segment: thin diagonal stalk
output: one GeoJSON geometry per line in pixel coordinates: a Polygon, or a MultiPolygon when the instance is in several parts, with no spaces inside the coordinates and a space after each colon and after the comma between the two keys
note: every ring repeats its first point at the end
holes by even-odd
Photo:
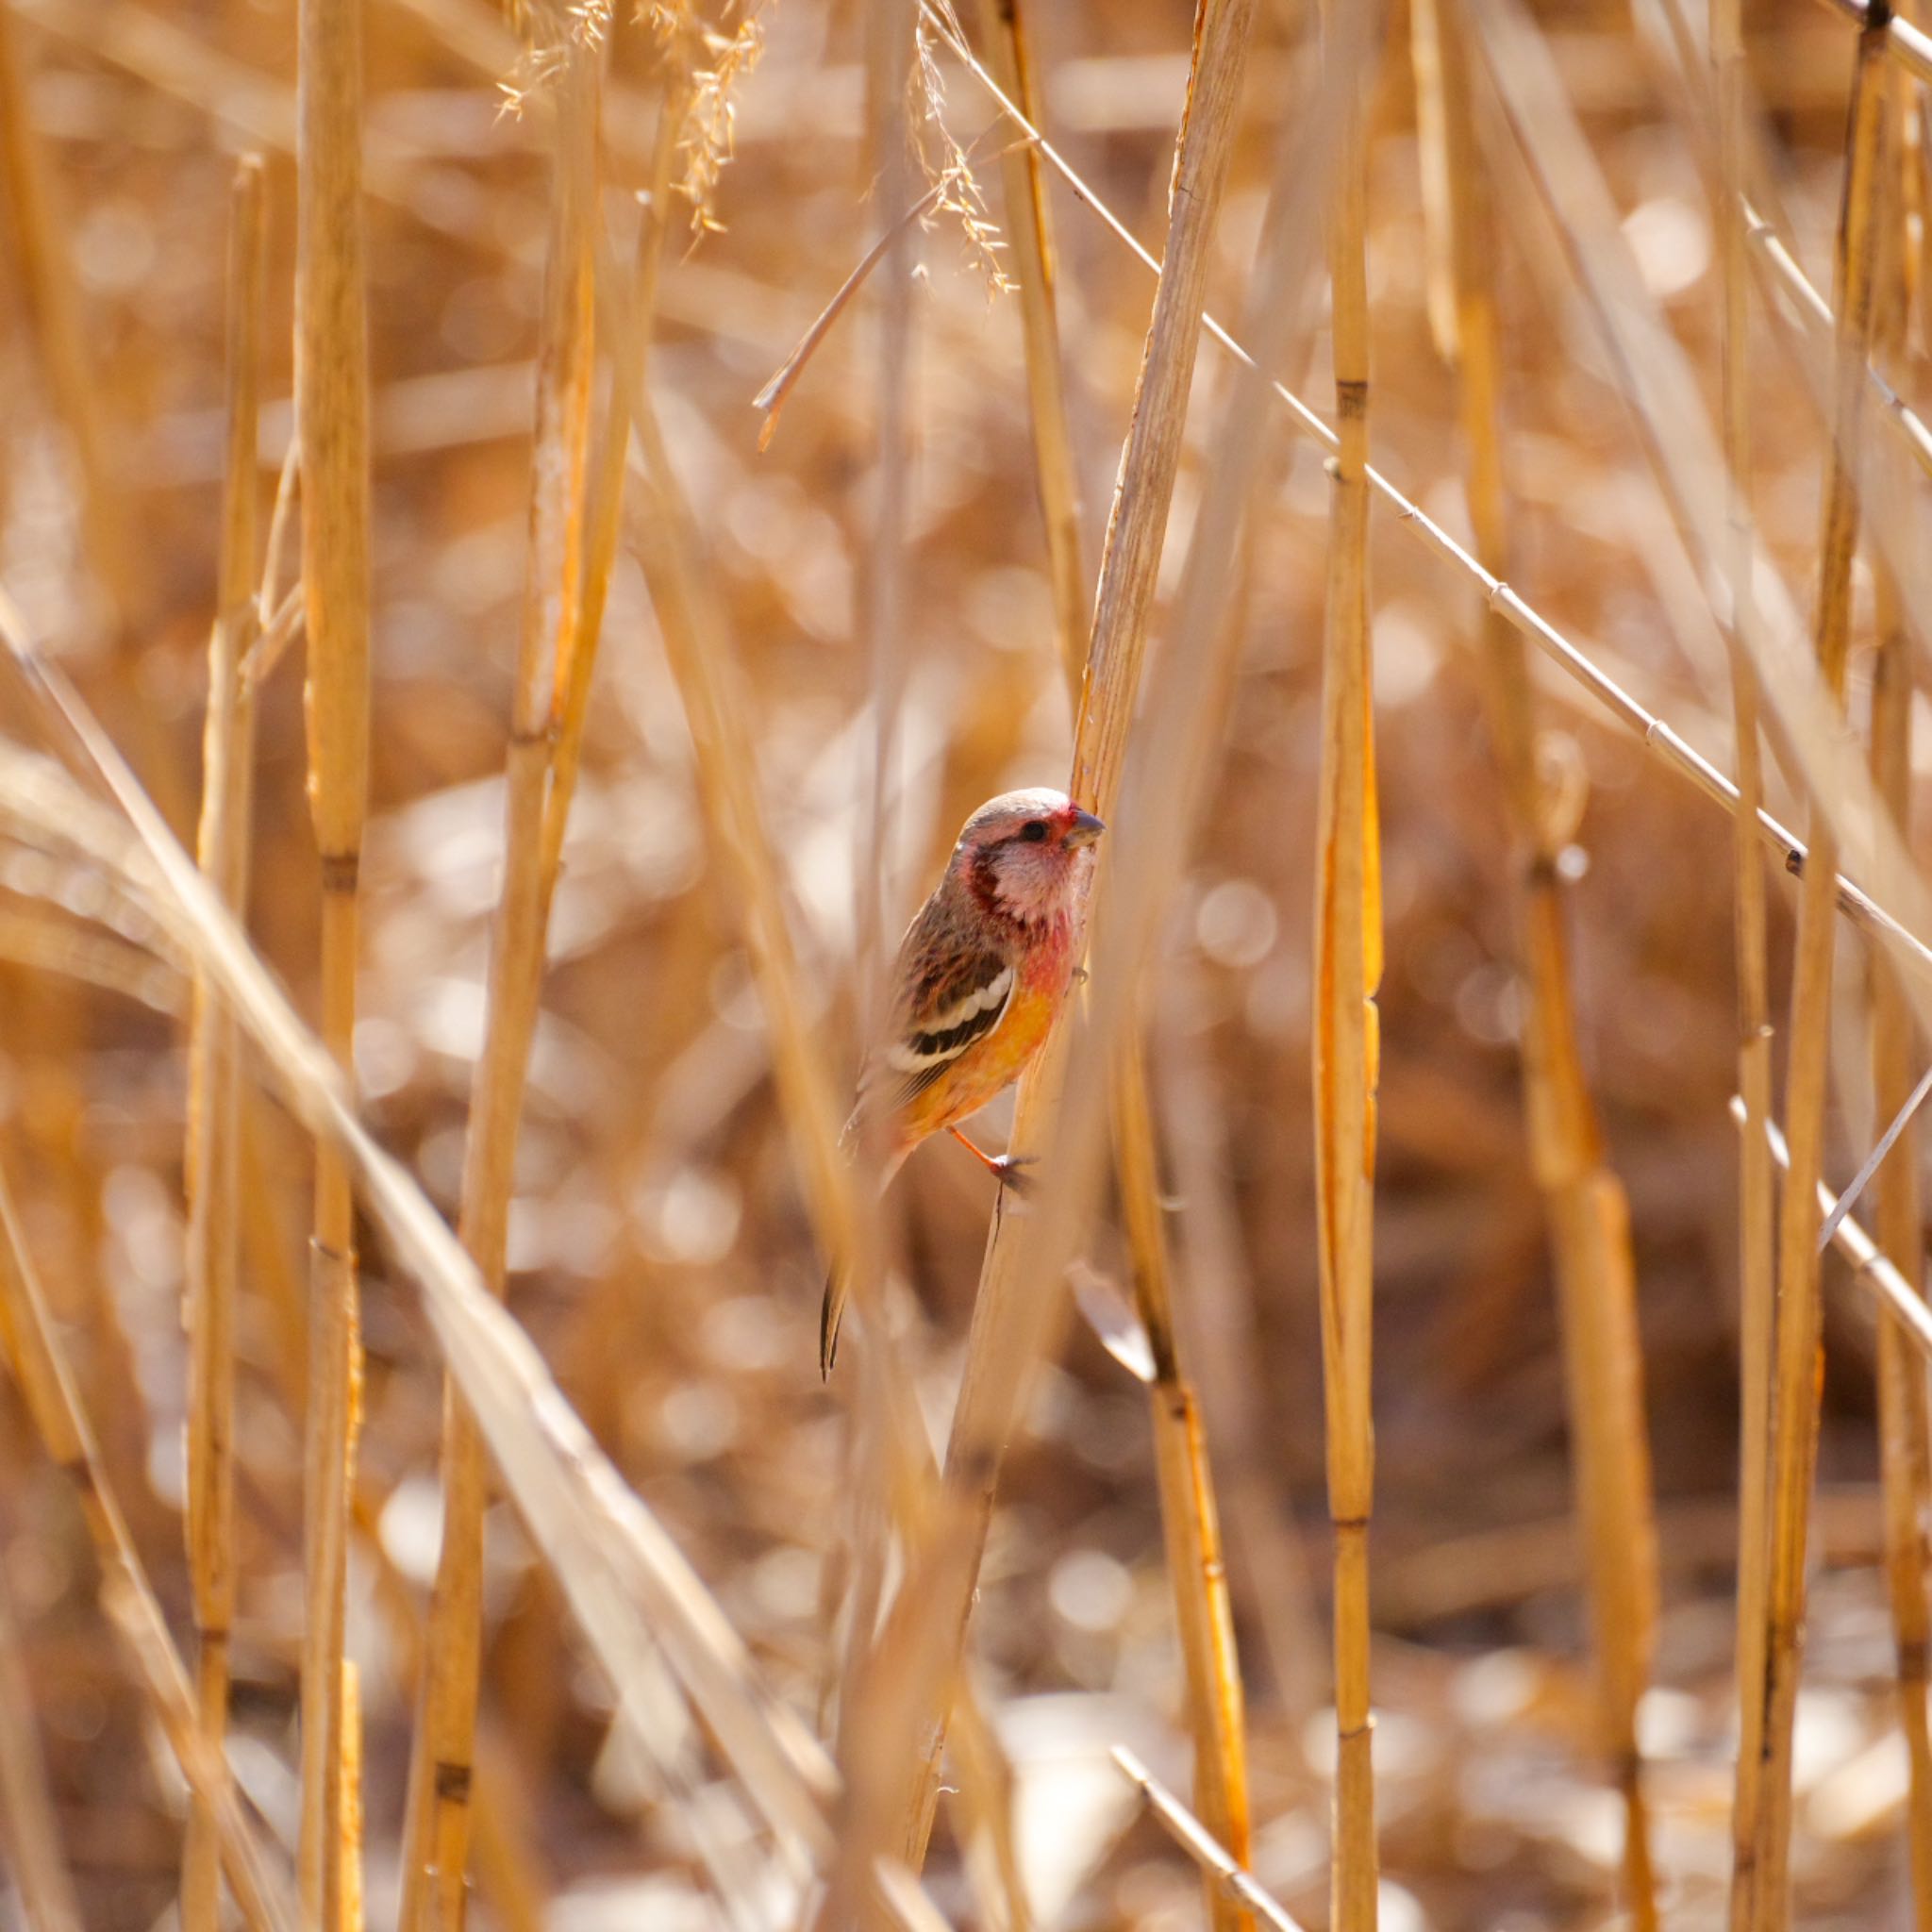
{"type": "MultiPolygon", "coordinates": [[[[1770,1583],[1762,1686],[1764,1777],[1757,1825],[1757,1924],[1764,1932],[1782,1932],[1790,1913],[1789,1876],[1793,1737],[1806,1595],[1806,1555],[1819,1429],[1819,1355],[1822,1341],[1816,1187],[1822,1165],[1836,924],[1831,903],[1838,840],[1823,810],[1814,810],[1811,851],[1800,908],[1786,1090],[1786,1130],[1791,1157],[1778,1226],[1778,1307],[1772,1470],[1770,1583]]],[[[1867,362],[1873,337],[1878,205],[1888,145],[1882,23],[1862,32],[1854,77],[1837,264],[1838,337],[1832,448],[1821,525],[1821,564],[1813,628],[1822,682],[1841,709],[1849,648],[1852,566],[1858,532],[1857,471],[1867,362]]]]}
{"type": "MultiPolygon", "coordinates": [[[[1543,1199],[1562,1310],[1577,1508],[1584,1529],[1597,1674],[1599,1740],[1624,1805],[1623,1898],[1637,1928],[1655,1927],[1657,1909],[1636,1732],[1636,1707],[1648,1680],[1657,1596],[1656,1554],[1626,1195],[1604,1157],[1602,1137],[1577,1043],[1558,851],[1565,830],[1552,820],[1536,768],[1534,703],[1524,645],[1518,632],[1491,609],[1484,617],[1487,712],[1512,834],[1511,868],[1520,962],[1528,995],[1523,1048],[1523,1074],[1533,1172],[1543,1199]]],[[[1447,0],[1436,11],[1442,151],[1436,170],[1446,183],[1457,356],[1470,511],[1479,559],[1498,575],[1507,573],[1509,515],[1500,441],[1501,355],[1492,271],[1499,240],[1475,136],[1462,0],[1447,0]]]]}
{"type": "MultiPolygon", "coordinates": [[[[239,1251],[240,1065],[236,1023],[198,973],[190,1049],[186,1328],[190,1339],[186,1525],[198,1647],[197,1676],[202,1721],[212,1747],[221,1748],[226,1723],[229,1638],[236,1599],[234,1521],[235,1305],[239,1251]]],[[[210,637],[199,864],[238,916],[242,906],[250,834],[255,705],[242,670],[258,625],[255,589],[258,424],[266,257],[265,175],[259,158],[245,157],[237,168],[231,213],[227,331],[228,441],[217,611],[210,637]]],[[[218,1922],[217,1844],[205,1806],[192,1809],[182,1866],[181,1916],[186,1932],[212,1932],[218,1922]]]]}
{"type": "MultiPolygon", "coordinates": [[[[1251,1835],[1246,1770],[1244,1704],[1212,1477],[1193,1390],[1183,1373],[1172,1312],[1172,1274],[1144,1054],[1137,1039],[1125,1045],[1115,1072],[1114,1122],[1116,1170],[1134,1268],[1137,1308],[1153,1348],[1155,1375],[1148,1388],[1160,1501],[1195,1750],[1195,1802],[1210,1827],[1241,1861],[1248,1858],[1251,1835]]],[[[1071,702],[1077,708],[1089,615],[1087,579],[1081,553],[1077,480],[1065,408],[1065,386],[1055,304],[1056,270],[1041,160],[1034,143],[1010,143],[1002,154],[1006,210],[1023,317],[1036,475],[1044,525],[1057,627],[1071,702]]],[[[980,14],[991,68],[1030,119],[1038,120],[1038,86],[1020,0],[982,0],[980,14]]],[[[1237,1904],[1210,1882],[1203,1881],[1216,1932],[1241,1932],[1246,1922],[1237,1904]]]]}
{"type": "MultiPolygon", "coordinates": [[[[301,0],[298,17],[298,103],[296,388],[301,441],[302,573],[307,614],[309,791],[322,885],[322,1038],[348,1079],[352,1078],[358,935],[358,875],[366,809],[369,731],[369,412],[361,187],[361,0],[301,0]]],[[[305,1549],[307,1597],[302,1675],[303,1804],[300,1867],[304,1909],[323,1932],[355,1932],[345,1911],[348,1818],[357,1802],[345,1790],[344,1765],[354,1754],[342,1734],[343,1632],[347,1523],[358,1396],[359,1340],[351,1176],[338,1146],[318,1144],[310,1288],[310,1383],[305,1440],[305,1549]]]]}
{"type": "MultiPolygon", "coordinates": [[[[1331,500],[1317,808],[1311,1051],[1327,1487],[1334,1542],[1333,1620],[1337,1751],[1332,1829],[1330,1919],[1338,1932],[1372,1932],[1377,1922],[1378,1871],[1373,1770],[1368,1544],[1374,1492],[1372,1376],[1374,1178],[1380,1028],[1375,1000],[1382,953],[1378,833],[1370,677],[1367,467],[1370,372],[1366,266],[1366,76],[1341,68],[1327,84],[1346,92],[1329,218],[1328,247],[1339,447],[1331,500]]],[[[1337,0],[1328,0],[1322,12],[1328,58],[1335,60],[1337,0]]]]}
{"type": "Polygon", "coordinates": [[[43,1448],[77,1489],[102,1574],[102,1600],[128,1649],[156,1717],[195,1799],[207,1808],[220,1845],[223,1867],[250,1932],[284,1932],[293,1922],[277,1882],[271,1878],[223,1755],[209,1748],[192,1688],[107,1474],[73,1372],[49,1311],[45,1293],[26,1248],[10,1187],[0,1174],[0,1341],[43,1448]]]}
{"type": "MultiPolygon", "coordinates": [[[[1932,1932],[1932,1711],[1928,1711],[1928,1656],[1932,1656],[1932,1606],[1927,1596],[1928,1520],[1932,1520],[1932,1437],[1925,1362],[1912,1348],[1904,1324],[1888,1314],[1879,1324],[1877,1376],[1887,1574],[1897,1652],[1899,1716],[1907,1752],[1908,1780],[1905,1822],[1915,1932],[1932,1932]]],[[[1912,654],[1896,577],[1885,556],[1873,554],[1876,647],[1873,673],[1871,757],[1874,788],[1910,844],[1912,654]]],[[[1909,315],[1909,210],[1914,158],[1906,140],[1916,108],[1912,81],[1894,70],[1885,90],[1894,146],[1879,194],[1882,227],[1877,245],[1876,352],[1893,369],[1902,364],[1909,315]]],[[[1876,957],[1871,962],[1871,1039],[1874,1110],[1879,1124],[1893,1122],[1907,1102],[1912,1035],[1910,1011],[1891,962],[1876,957]]],[[[1923,1280],[1924,1239],[1916,1127],[1907,1121],[1875,1176],[1875,1225],[1882,1247],[1907,1280],[1923,1280]]],[[[1911,484],[1895,458],[1878,467],[1879,487],[1908,492],[1911,484]]]]}
{"type": "MultiPolygon", "coordinates": [[[[491,942],[484,1041],[474,1074],[458,1233],[492,1293],[503,1292],[513,1163],[544,961],[545,814],[552,736],[583,583],[585,470],[594,364],[594,204],[598,50],[573,34],[562,76],[538,372],[525,589],[507,767],[504,878],[491,942]]],[[[481,1440],[458,1388],[446,1378],[442,1444],[443,1524],[411,1762],[401,1924],[405,1932],[458,1932],[464,1917],[481,1636],[485,1469],[481,1440]]]]}
{"type": "MultiPolygon", "coordinates": [[[[1729,1910],[1730,1932],[1748,1932],[1756,1912],[1755,1841],[1761,1796],[1763,1649],[1769,1580],[1768,1498],[1775,1316],[1775,1185],[1768,1136],[1773,1077],[1768,962],[1767,890],[1757,824],[1762,786],[1757,681],[1742,637],[1751,619],[1745,614],[1725,626],[1732,686],[1737,763],[1733,868],[1740,1092],[1745,1115],[1740,1147],[1739,1220],[1740,1337],[1739,1513],[1736,1670],[1740,1735],[1732,1815],[1733,1864],[1729,1910]]],[[[1749,598],[1751,555],[1748,288],[1743,179],[1743,120],[1748,80],[1740,0],[1710,0],[1710,47],[1719,133],[1723,423],[1731,581],[1740,598],[1749,598]]]]}
{"type": "MultiPolygon", "coordinates": [[[[1252,17],[1251,0],[1206,0],[1196,18],[1189,93],[1177,140],[1167,257],[1156,296],[1109,525],[1085,669],[1070,792],[1106,817],[1119,789],[1200,329],[1201,299],[1215,221],[1231,151],[1235,108],[1252,17]]],[[[909,1867],[921,1869],[931,1827],[946,1726],[944,1689],[960,1655],[1001,1457],[1026,1366],[1035,1357],[1060,1283],[1028,1291],[1027,1241],[1011,1237],[1003,1216],[995,1221],[975,1305],[966,1370],[947,1450],[941,1521],[948,1525],[947,1560],[934,1573],[931,1592],[902,1591],[902,1603],[935,1620],[941,1636],[924,1682],[912,1680],[917,1769],[905,1780],[896,1832],[909,1867]]],[[[1028,1148],[1050,1149],[1065,1071],[1065,1034],[1061,1028],[1020,1087],[1013,1142],[1028,1148]]]]}
{"type": "Polygon", "coordinates": [[[1136,1786],[1169,1835],[1198,1863],[1210,1885],[1238,1907],[1244,1917],[1260,1919],[1275,1932],[1302,1932],[1297,1923],[1265,1892],[1252,1875],[1205,1826],[1205,1822],[1189,1813],[1130,1750],[1117,1745],[1111,1755],[1118,1767],[1136,1786]]]}

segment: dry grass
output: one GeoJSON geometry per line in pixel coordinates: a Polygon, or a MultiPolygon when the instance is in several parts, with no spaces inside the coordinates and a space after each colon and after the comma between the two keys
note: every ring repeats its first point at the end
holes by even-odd
{"type": "Polygon", "coordinates": [[[1883,6],[1527,9],[1515,0],[1303,10],[1095,8],[535,5],[509,20],[477,0],[304,0],[290,20],[130,0],[0,0],[0,1852],[34,1924],[537,1926],[1460,1927],[1932,1922],[1923,1138],[1906,1116],[1932,1035],[1932,896],[1918,857],[1927,483],[1925,30],[1883,6]],[[1016,1097],[1009,1134],[1040,1185],[996,1201],[940,1146],[878,1201],[838,1129],[896,924],[970,806],[1058,771],[1108,824],[1082,996],[1016,1097]],[[812,1373],[812,1311],[829,1261],[854,1315],[830,1385],[812,1373]]]}

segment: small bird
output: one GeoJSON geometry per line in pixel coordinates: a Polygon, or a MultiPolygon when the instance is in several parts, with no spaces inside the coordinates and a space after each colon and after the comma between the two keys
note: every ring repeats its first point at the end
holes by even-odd
{"type": "MultiPolygon", "coordinates": [[[[968,818],[940,883],[912,920],[897,951],[889,1030],[865,1059],[844,1143],[854,1152],[875,1120],[885,1158],[881,1193],[917,1144],[944,1129],[1008,1184],[1015,1184],[1026,1156],[990,1156],[960,1131],[959,1123],[980,1110],[1020,1075],[1043,1045],[1080,968],[1093,858],[1091,848],[1106,827],[1058,790],[1029,789],[1001,794],[968,818]]],[[[821,1373],[830,1374],[849,1278],[836,1264],[825,1289],[821,1332],[821,1373]]]]}

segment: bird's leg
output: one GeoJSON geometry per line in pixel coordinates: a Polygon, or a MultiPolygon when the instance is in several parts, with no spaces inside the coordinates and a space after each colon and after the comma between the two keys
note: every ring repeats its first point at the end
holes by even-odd
{"type": "Polygon", "coordinates": [[[1009,1154],[1002,1156],[989,1155],[956,1126],[949,1126],[946,1131],[988,1168],[1000,1181],[1003,1187],[1011,1187],[1016,1193],[1024,1193],[1027,1185],[1021,1171],[1034,1162],[1037,1157],[1009,1154]]]}

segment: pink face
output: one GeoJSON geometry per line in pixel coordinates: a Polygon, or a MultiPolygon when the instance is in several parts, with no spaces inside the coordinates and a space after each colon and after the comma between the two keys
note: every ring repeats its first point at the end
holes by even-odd
{"type": "Polygon", "coordinates": [[[1043,788],[1008,793],[980,808],[965,824],[952,864],[965,873],[977,892],[1010,918],[1029,922],[1048,918],[1068,908],[1075,892],[1083,889],[1091,870],[1091,847],[1105,828],[1100,819],[1075,806],[1064,793],[1043,788]]]}

